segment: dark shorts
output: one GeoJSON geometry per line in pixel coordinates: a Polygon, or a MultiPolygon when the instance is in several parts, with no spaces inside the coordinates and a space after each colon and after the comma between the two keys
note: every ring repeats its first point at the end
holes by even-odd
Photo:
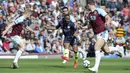
{"type": "Polygon", "coordinates": [[[64,43],[70,43],[71,46],[77,45],[78,47],[80,44],[80,42],[74,37],[72,38],[66,38],[64,39],[64,43]]]}

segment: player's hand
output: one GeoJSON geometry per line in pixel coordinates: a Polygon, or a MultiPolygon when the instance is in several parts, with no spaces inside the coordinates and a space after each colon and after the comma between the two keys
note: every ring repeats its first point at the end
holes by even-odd
{"type": "Polygon", "coordinates": [[[79,35],[76,33],[73,35],[76,37],[79,35]]]}
{"type": "Polygon", "coordinates": [[[106,29],[109,29],[110,28],[109,23],[106,23],[105,26],[106,29]]]}
{"type": "Polygon", "coordinates": [[[75,26],[79,29],[81,29],[82,26],[78,24],[75,26]]]}
{"type": "Polygon", "coordinates": [[[3,31],[2,34],[3,37],[7,32],[8,31],[3,31]]]}
{"type": "Polygon", "coordinates": [[[45,29],[49,30],[51,28],[48,26],[44,26],[45,29]]]}
{"type": "Polygon", "coordinates": [[[36,31],[33,31],[33,33],[36,37],[36,31]]]}
{"type": "Polygon", "coordinates": [[[79,29],[83,29],[82,28],[81,24],[80,26],[78,26],[79,29]]]}
{"type": "Polygon", "coordinates": [[[3,35],[0,37],[5,38],[7,37],[3,35]]]}
{"type": "Polygon", "coordinates": [[[47,29],[47,26],[43,26],[43,28],[47,29]]]}

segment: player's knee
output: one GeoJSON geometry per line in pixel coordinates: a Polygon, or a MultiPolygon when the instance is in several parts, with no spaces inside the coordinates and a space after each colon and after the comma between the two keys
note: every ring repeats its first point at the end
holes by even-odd
{"type": "Polygon", "coordinates": [[[95,45],[95,51],[101,51],[101,47],[96,46],[98,47],[96,47],[95,45]]]}
{"type": "Polygon", "coordinates": [[[65,43],[64,44],[65,49],[69,49],[69,44],[65,43]]]}
{"type": "Polygon", "coordinates": [[[96,42],[95,46],[95,50],[101,50],[103,47],[105,43],[106,42],[102,39],[98,39],[96,42]]]}
{"type": "Polygon", "coordinates": [[[73,48],[75,52],[78,52],[78,46],[76,45],[74,45],[73,48]]]}
{"type": "Polygon", "coordinates": [[[24,43],[20,43],[19,46],[20,49],[23,50],[25,49],[25,47],[24,43]]]}
{"type": "Polygon", "coordinates": [[[98,51],[96,50],[100,51],[102,47],[102,45],[100,44],[95,44],[94,49],[95,47],[95,51],[98,51]]]}

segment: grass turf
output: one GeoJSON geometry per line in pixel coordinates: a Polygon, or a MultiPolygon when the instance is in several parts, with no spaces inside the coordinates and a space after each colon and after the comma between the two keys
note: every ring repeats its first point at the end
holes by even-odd
{"type": "MultiPolygon", "coordinates": [[[[93,73],[87,70],[89,69],[83,67],[82,62],[84,61],[80,60],[79,59],[79,64],[78,68],[74,69],[73,66],[73,61],[75,60],[71,59],[69,63],[65,64],[62,64],[61,61],[63,60],[59,59],[21,59],[19,62],[19,64],[20,68],[18,69],[11,69],[10,67],[12,63],[12,60],[6,59],[8,60],[4,59],[5,60],[1,59],[0,62],[0,73],[93,73]]],[[[125,59],[121,58],[123,59],[102,59],[99,70],[99,73],[130,73],[130,59],[125,59]]],[[[94,59],[87,59],[91,62],[91,66],[95,65],[94,64],[94,59]]]]}

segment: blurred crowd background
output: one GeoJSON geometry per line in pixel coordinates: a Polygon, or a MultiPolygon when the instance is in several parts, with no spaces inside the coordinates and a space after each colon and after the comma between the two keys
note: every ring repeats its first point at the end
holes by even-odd
{"type": "MultiPolygon", "coordinates": [[[[31,16],[25,22],[25,23],[30,25],[32,29],[33,29],[36,31],[36,35],[35,35],[29,31],[25,30],[23,30],[21,36],[26,39],[26,48],[25,53],[29,54],[32,53],[38,53],[49,54],[62,53],[64,47],[63,46],[63,42],[62,40],[63,36],[62,31],[61,29],[53,30],[47,30],[43,27],[46,26],[57,26],[59,22],[63,17],[63,12],[62,8],[64,7],[68,7],[70,15],[70,19],[75,23],[79,24],[83,26],[87,25],[89,21],[87,18],[87,16],[89,12],[87,8],[87,0],[0,0],[0,28],[2,31],[2,27],[10,24],[8,24],[9,21],[10,23],[12,19],[16,19],[13,17],[16,17],[22,15],[23,12],[27,5],[28,5],[33,12],[31,16]]],[[[118,49],[122,56],[130,55],[130,0],[95,0],[96,2],[96,6],[104,9],[112,19],[111,23],[111,27],[109,30],[109,39],[108,43],[110,50],[113,50],[113,54],[115,54],[114,50],[118,49]]],[[[95,38],[92,30],[91,29],[89,30],[79,30],[78,35],[80,43],[79,48],[79,52],[82,54],[88,54],[89,57],[93,56],[94,52],[93,53],[94,49],[95,38]]],[[[17,45],[13,45],[10,41],[6,40],[4,40],[0,42],[0,53],[3,54],[9,54],[16,53],[17,49],[17,45]]],[[[11,29],[10,31],[7,33],[10,33],[11,29]]],[[[73,50],[74,49],[70,50],[73,51],[73,50]]]]}

